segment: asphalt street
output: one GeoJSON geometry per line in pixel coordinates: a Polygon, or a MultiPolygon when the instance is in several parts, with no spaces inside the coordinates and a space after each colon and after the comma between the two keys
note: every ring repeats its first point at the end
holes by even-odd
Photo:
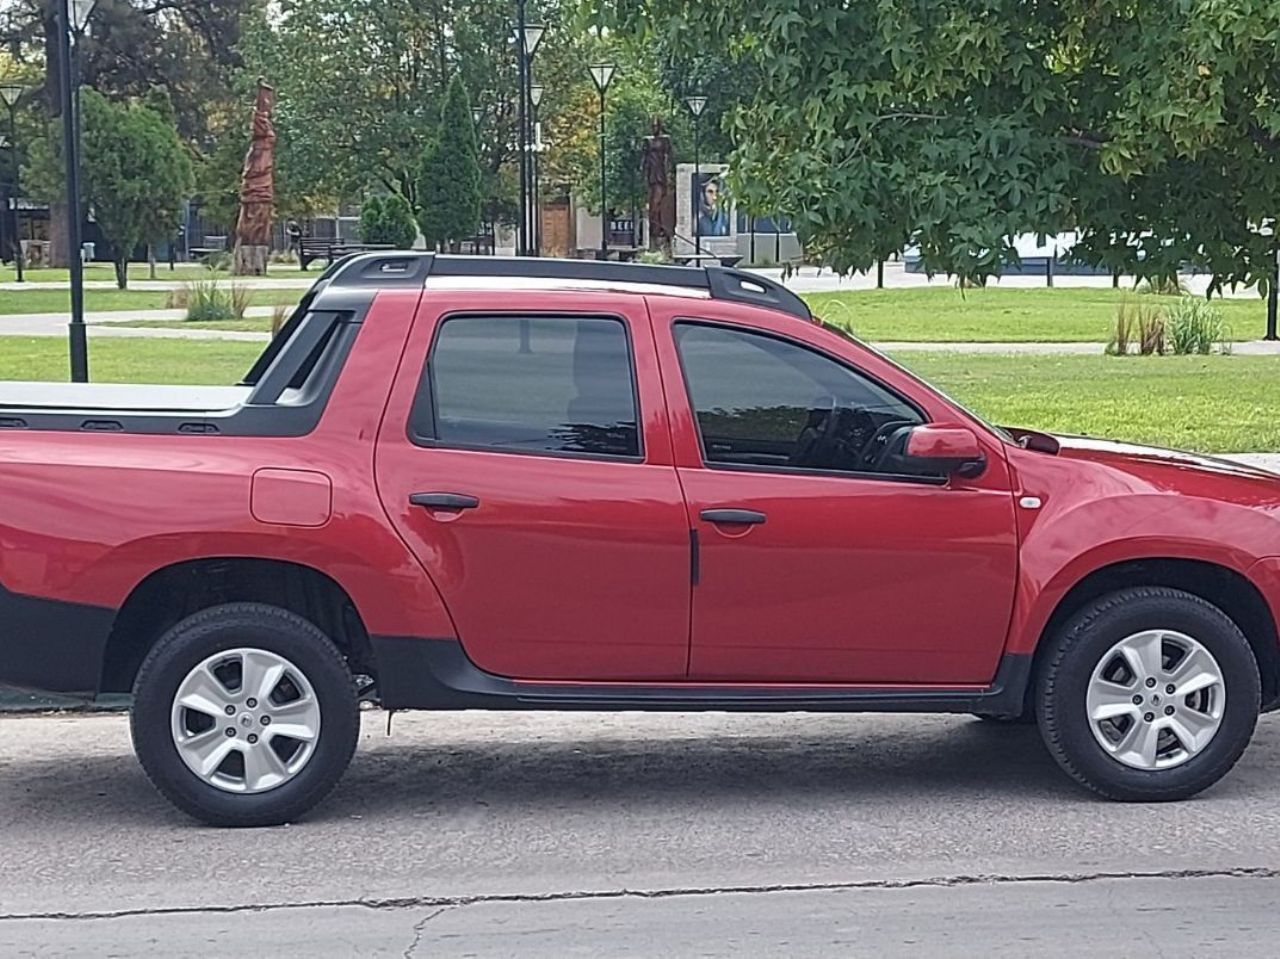
{"type": "Polygon", "coordinates": [[[361,750],[342,785],[307,821],[271,830],[213,830],[193,824],[155,795],[131,757],[126,719],[117,715],[0,718],[0,956],[887,956],[1158,956],[1275,955],[1280,937],[1280,720],[1264,717],[1255,742],[1232,776],[1197,800],[1177,805],[1124,805],[1101,802],[1078,790],[1056,769],[1031,728],[990,726],[964,717],[460,712],[398,715],[389,739],[383,713],[368,713],[361,750]]]}

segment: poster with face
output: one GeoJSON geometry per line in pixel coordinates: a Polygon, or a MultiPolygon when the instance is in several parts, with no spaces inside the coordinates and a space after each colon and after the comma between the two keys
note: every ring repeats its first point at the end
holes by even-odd
{"type": "Polygon", "coordinates": [[[730,235],[730,203],[719,175],[714,173],[693,173],[692,177],[693,195],[696,201],[697,219],[697,231],[703,237],[726,237],[730,235]]]}

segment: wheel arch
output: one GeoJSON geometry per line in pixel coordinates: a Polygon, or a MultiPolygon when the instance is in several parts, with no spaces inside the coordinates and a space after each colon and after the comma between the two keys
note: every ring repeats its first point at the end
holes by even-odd
{"type": "Polygon", "coordinates": [[[349,592],[331,576],[308,565],[284,560],[234,556],[182,560],[153,571],[134,587],[116,615],[104,648],[98,692],[103,693],[129,693],[143,659],[163,633],[186,617],[209,607],[234,602],[261,602],[289,610],[307,619],[334,641],[355,674],[375,675],[374,659],[365,623],[349,592]]]}
{"type": "Polygon", "coordinates": [[[1057,603],[1041,631],[1036,643],[1027,695],[1029,703],[1042,660],[1053,636],[1066,621],[1091,602],[1121,589],[1140,586],[1162,586],[1192,594],[1216,606],[1235,622],[1250,644],[1258,663],[1262,686],[1263,710],[1280,707],[1280,636],[1275,619],[1263,594],[1247,576],[1229,567],[1209,561],[1183,558],[1153,557],[1120,561],[1096,569],[1076,581],[1057,603]]]}

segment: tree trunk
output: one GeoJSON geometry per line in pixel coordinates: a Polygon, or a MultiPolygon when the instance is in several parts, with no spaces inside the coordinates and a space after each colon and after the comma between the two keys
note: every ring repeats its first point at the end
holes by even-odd
{"type": "Polygon", "coordinates": [[[117,256],[114,265],[115,272],[118,289],[123,290],[127,289],[128,275],[128,260],[127,256],[117,256]]]}
{"type": "Polygon", "coordinates": [[[149,279],[153,280],[157,279],[156,268],[156,261],[154,245],[149,243],[147,246],[147,254],[149,270],[149,279]]]}
{"type": "Polygon", "coordinates": [[[50,267],[65,268],[69,267],[68,254],[69,231],[68,210],[66,202],[55,202],[50,205],[49,238],[48,254],[45,265],[50,267]]]}
{"type": "Polygon", "coordinates": [[[235,248],[233,274],[239,276],[266,276],[269,246],[245,245],[237,244],[235,248]]]}

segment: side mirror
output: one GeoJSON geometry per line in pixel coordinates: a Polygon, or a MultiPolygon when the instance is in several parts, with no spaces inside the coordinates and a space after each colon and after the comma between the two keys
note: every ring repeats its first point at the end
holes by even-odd
{"type": "Polygon", "coordinates": [[[920,470],[969,478],[978,476],[985,470],[986,458],[983,448],[974,432],[967,427],[955,425],[923,425],[912,428],[907,438],[904,454],[906,462],[920,470]]]}

